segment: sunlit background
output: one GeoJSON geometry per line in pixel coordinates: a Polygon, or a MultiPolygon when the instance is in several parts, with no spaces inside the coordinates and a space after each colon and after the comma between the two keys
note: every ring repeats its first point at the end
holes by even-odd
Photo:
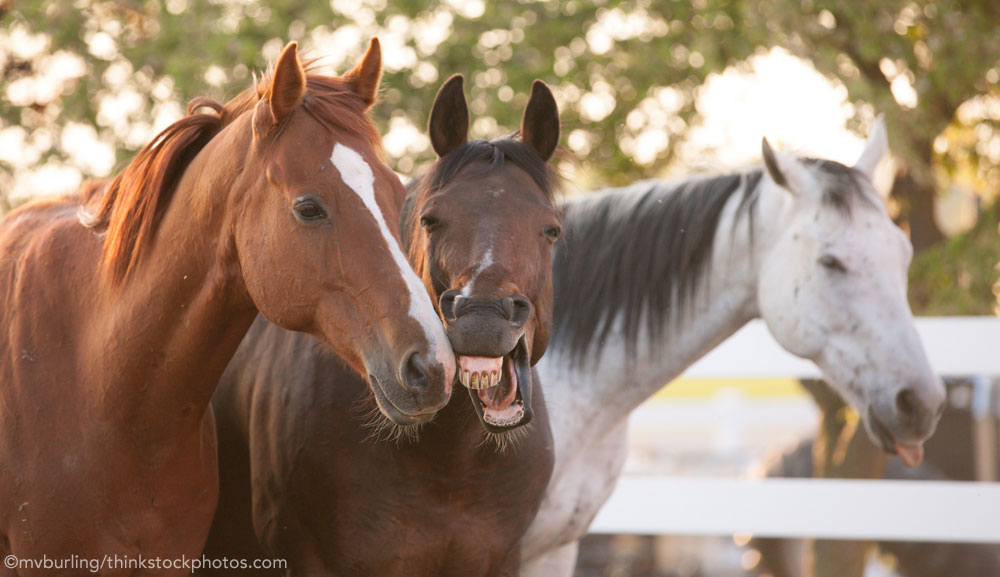
{"type": "MultiPolygon", "coordinates": [[[[465,73],[474,137],[494,138],[517,130],[532,79],[541,78],[554,89],[562,117],[561,151],[556,160],[568,195],[642,179],[739,169],[759,161],[761,137],[786,150],[853,163],[878,112],[886,115],[894,158],[882,166],[875,182],[897,222],[911,234],[916,252],[909,285],[915,313],[1000,315],[1000,13],[996,2],[763,0],[625,1],[342,0],[320,1],[284,0],[0,1],[0,214],[34,197],[71,193],[87,178],[112,176],[154,135],[183,114],[187,100],[204,94],[223,101],[248,86],[291,39],[330,73],[343,73],[358,62],[372,36],[381,39],[385,74],[380,102],[372,113],[382,132],[389,163],[406,179],[434,159],[424,128],[436,88],[452,73],[465,73]]],[[[815,409],[804,405],[796,383],[770,381],[751,384],[738,394],[723,383],[678,383],[662,399],[710,398],[686,430],[681,413],[667,415],[678,425],[671,444],[642,445],[629,466],[641,468],[654,461],[671,473],[742,466],[764,448],[792,441],[814,427],[815,409]],[[732,413],[734,395],[795,400],[781,419],[747,420],[738,434],[710,424],[732,413]]],[[[758,559],[743,549],[691,544],[679,539],[657,542],[655,554],[671,560],[677,575],[728,574],[726,566],[752,568],[758,559]]],[[[617,554],[646,546],[620,539],[617,554]]]]}

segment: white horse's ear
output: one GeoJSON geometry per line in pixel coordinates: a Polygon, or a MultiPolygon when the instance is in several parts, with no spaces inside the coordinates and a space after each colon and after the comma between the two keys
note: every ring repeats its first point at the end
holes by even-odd
{"type": "Polygon", "coordinates": [[[877,166],[888,153],[888,145],[887,132],[885,124],[884,114],[879,114],[876,118],[866,142],[865,148],[853,167],[866,175],[871,181],[877,166]]]}
{"type": "Polygon", "coordinates": [[[809,186],[809,177],[807,169],[794,158],[779,152],[774,151],[765,137],[762,141],[762,154],[767,171],[772,179],[776,184],[797,195],[807,190],[809,186]]]}

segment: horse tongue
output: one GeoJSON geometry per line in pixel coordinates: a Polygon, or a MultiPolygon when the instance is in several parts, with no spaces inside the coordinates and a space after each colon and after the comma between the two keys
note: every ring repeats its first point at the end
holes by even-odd
{"type": "Polygon", "coordinates": [[[498,385],[477,391],[481,401],[485,404],[487,408],[496,411],[501,411],[509,407],[516,400],[517,386],[517,380],[514,371],[509,371],[508,378],[503,378],[498,385]]]}
{"type": "Polygon", "coordinates": [[[898,442],[895,445],[896,452],[907,467],[915,467],[922,462],[924,455],[924,449],[921,443],[911,444],[905,444],[898,442]]]}

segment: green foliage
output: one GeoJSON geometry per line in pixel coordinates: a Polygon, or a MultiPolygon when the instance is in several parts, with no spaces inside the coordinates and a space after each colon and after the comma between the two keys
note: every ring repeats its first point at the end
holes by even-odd
{"type": "Polygon", "coordinates": [[[797,0],[771,0],[760,3],[760,9],[770,26],[782,31],[782,43],[799,55],[812,61],[819,71],[843,81],[852,101],[886,114],[892,149],[925,182],[931,182],[932,141],[954,120],[956,110],[962,103],[979,94],[999,92],[997,69],[1000,64],[1000,14],[994,2],[984,1],[882,0],[876,2],[797,0]],[[902,95],[909,84],[916,96],[915,104],[894,96],[893,82],[902,95]]]}
{"type": "MultiPolygon", "coordinates": [[[[198,2],[170,0],[139,3],[109,0],[94,2],[20,2],[0,20],[8,30],[7,41],[13,28],[48,36],[49,46],[41,54],[22,60],[10,54],[3,69],[4,83],[44,75],[43,58],[62,50],[80,56],[86,64],[85,74],[64,83],[56,96],[46,101],[10,102],[4,92],[0,118],[5,126],[22,126],[30,132],[45,131],[55,136],[43,160],[73,161],[57,138],[67,121],[80,121],[94,126],[102,140],[114,144],[120,162],[132,155],[143,143],[127,136],[128,126],[150,121],[165,99],[181,102],[202,94],[224,99],[250,84],[249,71],[266,66],[264,47],[300,39],[308,50],[315,30],[355,25],[363,32],[357,45],[341,46],[331,60],[345,64],[343,55],[359,56],[368,36],[379,34],[399,37],[425,70],[387,64],[384,96],[373,116],[382,121],[400,115],[421,129],[437,87],[450,73],[465,73],[474,117],[474,137],[516,131],[532,80],[539,77],[554,86],[563,104],[564,135],[575,132],[575,150],[598,181],[621,184],[654,173],[667,163],[696,112],[693,93],[709,74],[751,55],[758,46],[752,30],[760,27],[754,6],[718,0],[654,2],[637,1],[577,2],[484,2],[480,14],[466,4],[420,0],[352,2],[347,14],[336,11],[337,4],[299,0],[198,2]],[[627,127],[627,116],[658,87],[668,86],[680,91],[670,123],[661,127],[671,137],[651,161],[638,166],[620,145],[643,128],[627,127]],[[129,113],[126,125],[118,127],[98,113],[102,101],[129,89],[140,93],[144,102],[129,113]],[[444,14],[449,29],[439,44],[425,42],[422,28],[444,14]],[[109,85],[109,70],[124,61],[130,76],[123,85],[109,85]],[[100,33],[113,39],[115,55],[93,50],[93,38],[100,33]],[[206,85],[206,70],[213,64],[228,73],[213,86],[206,85]],[[587,99],[604,101],[604,111],[587,115],[579,104],[587,99]],[[169,78],[167,98],[151,96],[152,89],[169,78]]],[[[432,155],[426,148],[393,159],[404,173],[432,155]]]]}
{"type": "MultiPolygon", "coordinates": [[[[855,108],[854,127],[865,127],[876,111],[886,112],[892,148],[910,174],[933,186],[934,142],[955,121],[956,110],[976,96],[1000,94],[1000,12],[993,1],[878,0],[763,0],[751,3],[722,0],[569,0],[556,2],[457,0],[210,0],[93,0],[20,0],[0,15],[0,130],[22,130],[27,165],[14,166],[0,153],[0,210],[18,174],[50,162],[77,167],[86,175],[105,176],[111,166],[82,164],[65,140],[68,125],[91,126],[99,140],[114,149],[118,167],[152,136],[153,120],[179,115],[186,101],[201,94],[224,100],[251,84],[253,70],[262,70],[288,40],[296,40],[342,72],[357,62],[370,36],[379,35],[387,49],[382,99],[373,114],[386,133],[402,122],[422,133],[436,88],[452,73],[464,73],[476,138],[516,131],[532,80],[540,77],[552,86],[562,107],[563,141],[586,178],[596,183],[622,184],[659,173],[669,163],[699,114],[695,104],[699,88],[708,76],[772,46],[782,46],[811,61],[819,71],[843,83],[855,108]],[[47,91],[43,80],[58,55],[74,57],[83,66],[47,91]],[[651,129],[666,135],[641,164],[634,156],[641,135],[651,129]],[[24,47],[41,39],[40,51],[24,47]],[[906,101],[906,85],[917,102],[906,101]]],[[[989,313],[995,305],[997,229],[985,225],[918,258],[913,267],[913,308],[922,313],[989,313]]],[[[1000,148],[988,143],[1000,136],[1000,114],[962,120],[964,138],[944,139],[950,146],[939,167],[950,175],[973,162],[987,187],[997,187],[989,175],[1000,177],[1000,148]]],[[[432,158],[428,146],[411,146],[390,156],[396,170],[408,175],[432,158]]]]}
{"type": "Polygon", "coordinates": [[[971,230],[955,237],[916,256],[910,268],[909,298],[914,313],[920,315],[985,315],[1000,314],[1000,207],[1000,202],[994,202],[993,206],[982,213],[976,226],[971,230]]]}
{"type": "MultiPolygon", "coordinates": [[[[983,75],[1000,56],[1000,14],[990,2],[941,2],[898,0],[859,3],[851,1],[773,0],[751,3],[716,0],[680,1],[620,0],[545,2],[448,2],[426,0],[334,2],[303,0],[214,0],[208,3],[185,0],[67,2],[31,0],[17,3],[1,18],[0,42],[10,42],[13,27],[50,38],[44,53],[27,59],[0,52],[3,84],[43,74],[44,56],[64,51],[81,56],[86,65],[85,74],[65,83],[49,101],[13,102],[0,90],[2,125],[49,131],[56,137],[43,158],[70,159],[57,138],[65,122],[80,121],[94,126],[102,140],[114,144],[120,161],[132,155],[141,144],[97,113],[103,100],[131,87],[145,100],[129,114],[128,124],[149,122],[165,99],[180,103],[200,94],[224,99],[250,84],[250,71],[266,66],[265,45],[273,53],[287,40],[301,40],[307,49],[317,30],[357,26],[359,42],[338,46],[332,60],[346,65],[344,55],[359,56],[368,35],[393,35],[416,56],[411,66],[387,66],[385,95],[374,116],[383,121],[399,114],[421,129],[436,88],[451,73],[465,73],[474,116],[487,119],[476,126],[478,137],[516,129],[531,80],[540,77],[555,87],[563,107],[564,135],[576,132],[570,146],[596,181],[619,184],[657,173],[668,162],[697,114],[694,96],[708,75],[741,61],[761,48],[781,44],[813,62],[820,71],[845,83],[858,108],[857,125],[864,125],[874,109],[887,112],[893,149],[920,173],[930,167],[932,141],[953,119],[956,108],[970,97],[996,89],[996,75],[983,75]],[[630,153],[649,118],[631,114],[662,87],[671,87],[679,96],[665,109],[671,121],[659,126],[669,138],[650,162],[639,165],[630,153]],[[908,79],[919,99],[916,109],[897,104],[889,88],[895,75],[908,79]],[[439,42],[427,42],[424,29],[440,15],[447,22],[448,32],[439,42]],[[128,63],[129,78],[124,86],[109,85],[108,70],[121,62],[128,63]],[[91,49],[98,33],[114,41],[113,56],[91,49]],[[225,72],[209,87],[206,70],[213,65],[225,72]],[[166,77],[167,95],[159,99],[149,94],[166,77]],[[604,101],[595,114],[587,101],[604,101]]],[[[430,151],[408,151],[396,160],[404,173],[430,157],[430,151]]]]}

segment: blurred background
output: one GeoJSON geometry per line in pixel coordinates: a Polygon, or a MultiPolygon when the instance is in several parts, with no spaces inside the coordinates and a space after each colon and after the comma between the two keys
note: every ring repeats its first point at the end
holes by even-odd
{"type": "MultiPolygon", "coordinates": [[[[295,40],[330,73],[343,73],[357,63],[372,35],[382,40],[384,71],[382,98],[372,114],[383,133],[390,164],[406,179],[433,158],[424,130],[429,106],[440,83],[454,72],[465,74],[475,137],[496,137],[516,130],[533,78],[544,79],[555,92],[563,120],[559,169],[567,177],[567,195],[637,180],[743,167],[758,160],[762,135],[784,149],[854,163],[876,113],[885,113],[893,156],[876,179],[894,218],[910,235],[916,250],[910,285],[911,303],[917,315],[1000,315],[1000,6],[990,1],[870,1],[762,0],[757,2],[640,0],[634,1],[200,0],[38,1],[0,0],[0,214],[32,197],[72,192],[86,178],[113,175],[157,132],[181,116],[187,100],[204,94],[223,101],[248,86],[289,40],[295,40]]],[[[737,383],[680,381],[655,399],[651,410],[634,419],[629,470],[676,474],[764,474],[766,470],[806,471],[775,455],[816,434],[819,413],[845,410],[807,393],[795,381],[737,383]],[[756,414],[741,399],[754,399],[756,414]]],[[[725,540],[596,536],[587,539],[578,575],[733,575],[766,571],[748,537],[725,540]]],[[[957,420],[963,418],[963,386],[955,383],[952,398],[957,420]]],[[[966,425],[956,426],[952,446],[968,445],[966,425]]],[[[900,570],[898,562],[882,563],[883,571],[900,570]]],[[[951,478],[962,478],[960,467],[951,469],[951,478]]]]}

